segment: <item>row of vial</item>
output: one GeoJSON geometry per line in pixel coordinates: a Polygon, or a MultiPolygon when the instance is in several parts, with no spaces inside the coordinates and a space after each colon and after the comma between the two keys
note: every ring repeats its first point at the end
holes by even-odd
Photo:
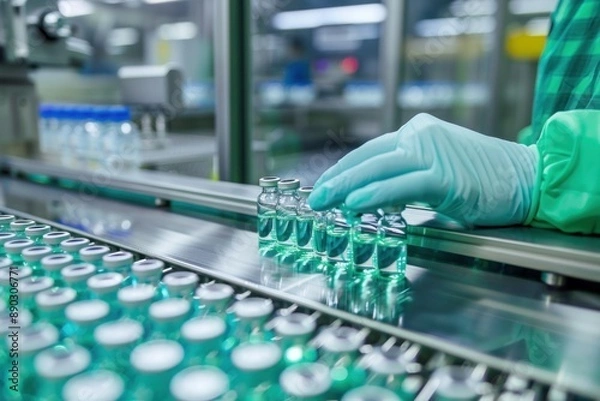
{"type": "Polygon", "coordinates": [[[381,278],[392,279],[403,279],[406,265],[407,249],[407,225],[402,216],[402,208],[389,208],[370,213],[355,213],[339,208],[326,211],[313,211],[307,200],[313,189],[309,186],[300,187],[299,179],[283,179],[273,176],[260,178],[259,184],[262,189],[257,201],[259,246],[263,255],[276,253],[283,259],[291,259],[298,264],[307,264],[321,266],[315,270],[324,270],[345,268],[362,275],[374,275],[381,278]]]}
{"type": "Polygon", "coordinates": [[[48,104],[40,105],[39,116],[40,125],[39,130],[40,151],[50,159],[67,166],[76,168],[107,169],[114,171],[132,170],[138,167],[140,162],[140,136],[136,126],[132,123],[130,108],[123,106],[60,105],[48,104]]]}
{"type": "Polygon", "coordinates": [[[48,226],[2,214],[0,218],[0,234],[5,241],[0,249],[8,258],[0,259],[0,330],[3,338],[7,338],[10,326],[14,326],[13,313],[18,308],[20,332],[16,341],[10,337],[0,343],[0,365],[8,367],[2,370],[3,399],[10,401],[32,399],[80,401],[82,395],[101,391],[102,399],[108,401],[145,400],[254,400],[259,399],[364,400],[375,395],[382,400],[412,399],[424,381],[414,360],[416,355],[391,343],[371,349],[361,357],[366,332],[338,325],[329,326],[317,333],[316,315],[309,315],[286,309],[274,314],[274,303],[268,299],[235,294],[233,287],[218,283],[200,284],[197,274],[185,271],[171,272],[162,277],[165,267],[161,261],[146,259],[134,261],[134,255],[125,251],[112,252],[104,245],[91,245],[87,238],[69,238],[69,233],[51,230],[48,226]],[[9,367],[11,349],[19,349],[19,367],[16,391],[11,389],[13,375],[9,367]],[[412,367],[413,376],[407,381],[407,367],[412,367]],[[11,288],[18,278],[18,293],[11,288]]]}

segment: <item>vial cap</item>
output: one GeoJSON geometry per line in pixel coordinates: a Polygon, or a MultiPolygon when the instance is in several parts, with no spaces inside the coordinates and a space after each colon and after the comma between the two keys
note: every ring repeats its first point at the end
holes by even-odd
{"type": "Polygon", "coordinates": [[[299,313],[293,313],[288,315],[276,317],[273,321],[273,326],[276,334],[283,337],[304,336],[313,333],[316,328],[316,321],[307,314],[299,313]]]}
{"type": "Polygon", "coordinates": [[[5,243],[4,247],[7,254],[16,255],[20,254],[24,249],[30,247],[34,245],[34,241],[27,239],[15,239],[17,240],[12,240],[5,243]]]}
{"type": "Polygon", "coordinates": [[[4,214],[0,214],[0,225],[3,225],[12,223],[16,219],[14,215],[4,214]]]}
{"type": "Polygon", "coordinates": [[[294,190],[299,188],[300,186],[300,181],[297,179],[283,179],[285,180],[280,180],[277,185],[279,190],[294,190]]]}
{"type": "Polygon", "coordinates": [[[231,352],[231,360],[234,366],[240,370],[253,372],[260,371],[271,368],[278,364],[282,357],[281,349],[273,343],[261,342],[263,343],[245,343],[238,346],[231,352]]]}
{"type": "Polygon", "coordinates": [[[195,273],[187,271],[178,271],[176,272],[170,273],[164,276],[163,282],[169,290],[176,291],[184,291],[191,290],[195,289],[199,281],[198,277],[195,273]]]}
{"type": "Polygon", "coordinates": [[[3,245],[9,241],[11,241],[15,239],[16,238],[16,234],[13,233],[3,232],[1,233],[0,234],[0,245],[3,245]]]}
{"type": "Polygon", "coordinates": [[[63,251],[70,253],[74,253],[86,247],[90,244],[90,240],[86,238],[76,237],[78,238],[68,238],[59,243],[63,251]]]}
{"type": "Polygon", "coordinates": [[[18,269],[14,268],[5,268],[0,270],[0,285],[6,286],[11,284],[11,278],[15,283],[17,279],[20,281],[24,279],[29,278],[32,274],[32,269],[29,267],[19,267],[18,269]]]}
{"type": "Polygon", "coordinates": [[[81,259],[86,262],[91,263],[101,261],[104,255],[110,253],[110,249],[106,246],[100,245],[91,245],[93,246],[88,246],[79,250],[79,254],[81,259]]]}
{"type": "Polygon", "coordinates": [[[105,301],[99,300],[84,300],[72,303],[68,305],[65,311],[65,314],[68,319],[74,322],[84,324],[98,322],[108,316],[110,309],[109,305],[105,301]]]}
{"type": "Polygon", "coordinates": [[[218,399],[229,391],[229,380],[226,374],[218,368],[206,366],[193,366],[178,373],[174,376],[170,384],[170,391],[172,396],[179,401],[210,401],[218,399]]]}
{"type": "Polygon", "coordinates": [[[85,401],[89,400],[98,401],[117,401],[122,399],[125,391],[125,383],[118,375],[110,371],[104,370],[97,370],[91,372],[83,373],[72,378],[67,382],[63,388],[62,395],[64,401],[85,401]]]}
{"type": "Polygon", "coordinates": [[[32,322],[33,318],[32,314],[27,310],[25,309],[20,311],[19,315],[15,318],[10,316],[8,309],[0,314],[0,333],[4,338],[9,331],[9,327],[17,325],[22,328],[25,328],[30,326],[32,322]]]}
{"type": "MultiPolygon", "coordinates": [[[[18,338],[19,350],[21,354],[26,355],[38,352],[55,344],[58,342],[60,336],[58,330],[51,324],[41,322],[22,329],[18,338]]],[[[8,347],[10,350],[12,341],[9,336],[7,340],[8,347]]]]}
{"type": "Polygon", "coordinates": [[[63,231],[53,231],[55,232],[50,232],[43,235],[43,242],[48,245],[58,245],[63,241],[70,238],[70,233],[63,231]]]}
{"type": "Polygon", "coordinates": [[[73,256],[66,254],[55,254],[57,255],[52,255],[44,257],[41,261],[42,266],[44,270],[51,271],[59,271],[63,268],[73,263],[73,256]]]}
{"type": "Polygon", "coordinates": [[[208,316],[206,317],[197,317],[189,320],[182,325],[181,332],[183,338],[190,342],[201,342],[215,339],[225,334],[227,326],[224,320],[217,316],[208,316]]]}
{"type": "Polygon", "coordinates": [[[90,365],[91,359],[90,352],[80,346],[76,345],[67,346],[61,345],[57,345],[40,353],[35,359],[34,363],[37,373],[41,376],[47,379],[64,379],[82,372],[90,365]]]}
{"type": "Polygon", "coordinates": [[[312,193],[313,189],[313,186],[301,186],[298,191],[298,195],[303,198],[308,198],[308,196],[312,193]]]}
{"type": "Polygon", "coordinates": [[[35,225],[36,223],[35,221],[26,219],[17,219],[19,220],[15,220],[10,223],[10,229],[16,232],[22,232],[28,227],[35,225]]]}
{"type": "Polygon", "coordinates": [[[356,329],[349,327],[342,326],[338,327],[332,327],[324,329],[317,337],[317,343],[327,352],[337,353],[357,351],[363,344],[363,338],[356,329]]]}
{"type": "Polygon", "coordinates": [[[477,381],[471,378],[472,368],[460,366],[444,366],[437,369],[433,374],[430,380],[435,380],[438,384],[435,395],[439,397],[456,400],[474,400],[478,399],[480,395],[477,390],[477,381]]]}
{"type": "Polygon", "coordinates": [[[139,345],[131,352],[130,361],[133,367],[140,372],[149,373],[160,373],[174,368],[182,362],[184,355],[184,349],[179,343],[169,340],[154,340],[139,345]]]}
{"type": "Polygon", "coordinates": [[[120,273],[112,272],[103,273],[90,277],[87,281],[87,285],[89,289],[96,293],[102,294],[107,293],[114,292],[118,290],[122,284],[124,277],[120,273]]]}
{"type": "Polygon", "coordinates": [[[52,254],[52,249],[47,246],[35,246],[24,249],[22,252],[22,256],[25,261],[29,263],[33,263],[39,261],[43,258],[47,256],[52,254]]]}
{"type": "Polygon", "coordinates": [[[72,284],[86,281],[96,273],[96,269],[94,265],[87,263],[75,263],[77,264],[72,264],[61,269],[61,275],[65,282],[72,284]]]}
{"type": "Polygon", "coordinates": [[[264,188],[267,187],[276,187],[278,186],[278,182],[281,180],[280,177],[274,176],[266,176],[259,179],[259,186],[264,188]]]}
{"type": "Polygon", "coordinates": [[[374,373],[385,375],[399,375],[405,373],[406,369],[406,362],[399,346],[393,346],[384,350],[380,347],[374,348],[373,351],[363,357],[361,361],[361,364],[374,373]]]}
{"type": "Polygon", "coordinates": [[[154,297],[156,293],[155,287],[151,285],[145,284],[140,284],[140,285],[124,287],[119,290],[117,295],[119,302],[128,306],[132,306],[139,305],[151,302],[154,297]]]}
{"type": "Polygon", "coordinates": [[[233,306],[233,310],[235,314],[239,319],[246,320],[260,319],[261,318],[268,317],[273,311],[273,304],[270,299],[255,297],[250,297],[236,302],[233,306]]]}
{"type": "Polygon", "coordinates": [[[119,268],[124,266],[128,266],[132,264],[134,258],[132,253],[124,251],[120,251],[107,254],[102,257],[103,266],[108,269],[114,269],[119,268]]]}
{"type": "Polygon", "coordinates": [[[2,269],[9,268],[12,264],[12,260],[9,258],[4,257],[0,257],[0,269],[2,269]]]}
{"type": "Polygon", "coordinates": [[[57,310],[65,307],[69,304],[75,301],[77,294],[75,290],[71,288],[62,287],[60,288],[55,288],[43,291],[37,294],[35,299],[37,304],[40,309],[45,310],[57,310]]]}
{"type": "Polygon", "coordinates": [[[374,400],[381,401],[401,401],[401,399],[393,392],[385,388],[380,387],[376,386],[370,386],[369,385],[365,386],[359,387],[350,391],[343,396],[341,400],[344,401],[370,401],[374,400]]]}
{"type": "Polygon", "coordinates": [[[385,214],[400,214],[404,211],[405,207],[406,206],[387,206],[382,208],[380,213],[385,214]]]}
{"type": "Polygon", "coordinates": [[[46,290],[50,288],[54,285],[54,280],[49,277],[29,277],[20,281],[19,285],[19,289],[20,293],[23,297],[27,298],[31,297],[40,292],[46,290]]]}
{"type": "Polygon", "coordinates": [[[25,230],[25,233],[28,237],[33,238],[37,238],[41,237],[46,234],[50,233],[51,229],[52,228],[48,225],[30,225],[32,226],[28,226],[25,230]]]}
{"type": "Polygon", "coordinates": [[[317,363],[302,363],[286,368],[280,376],[280,384],[285,393],[291,396],[304,398],[307,397],[314,397],[325,394],[331,388],[331,381],[329,368],[323,364],[317,363]]]}
{"type": "Polygon", "coordinates": [[[176,320],[186,316],[189,312],[191,308],[190,302],[182,298],[171,298],[154,302],[150,306],[149,312],[152,319],[159,321],[163,321],[176,320]]]}
{"type": "Polygon", "coordinates": [[[106,347],[116,347],[134,344],[142,338],[144,331],[142,324],[136,321],[129,319],[124,319],[120,320],[108,322],[99,325],[94,331],[94,337],[96,341],[106,347]]]}
{"type": "Polygon", "coordinates": [[[203,285],[199,287],[196,291],[196,295],[202,304],[210,304],[219,302],[223,302],[229,300],[233,297],[234,293],[234,289],[230,286],[226,284],[218,283],[212,283],[214,284],[203,285]]]}
{"type": "Polygon", "coordinates": [[[139,277],[149,277],[159,275],[161,275],[166,265],[161,261],[156,259],[142,259],[144,260],[139,260],[133,263],[132,268],[133,274],[139,277]]]}

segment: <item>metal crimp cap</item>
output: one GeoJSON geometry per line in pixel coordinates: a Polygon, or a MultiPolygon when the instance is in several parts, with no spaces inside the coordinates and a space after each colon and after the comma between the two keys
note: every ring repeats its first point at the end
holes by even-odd
{"type": "Polygon", "coordinates": [[[300,181],[297,179],[283,179],[285,180],[280,180],[277,185],[280,190],[289,190],[298,189],[300,186],[300,181]]]}
{"type": "Polygon", "coordinates": [[[301,197],[306,198],[311,194],[313,190],[313,186],[301,186],[298,191],[298,195],[301,197]]]}
{"type": "Polygon", "coordinates": [[[266,176],[259,179],[259,186],[262,187],[277,187],[279,182],[281,181],[280,177],[274,176],[266,176]]]}

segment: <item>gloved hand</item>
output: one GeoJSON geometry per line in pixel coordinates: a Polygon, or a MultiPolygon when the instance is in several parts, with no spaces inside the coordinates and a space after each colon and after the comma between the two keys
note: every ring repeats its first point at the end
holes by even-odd
{"type": "Polygon", "coordinates": [[[345,203],[347,208],[357,211],[367,211],[386,206],[396,206],[419,202],[425,202],[438,211],[468,225],[483,225],[492,226],[524,223],[530,209],[539,155],[535,146],[528,147],[499,139],[485,136],[426,114],[420,114],[413,118],[396,132],[387,134],[372,140],[345,156],[319,178],[309,199],[310,206],[316,210],[324,210],[345,203]]]}

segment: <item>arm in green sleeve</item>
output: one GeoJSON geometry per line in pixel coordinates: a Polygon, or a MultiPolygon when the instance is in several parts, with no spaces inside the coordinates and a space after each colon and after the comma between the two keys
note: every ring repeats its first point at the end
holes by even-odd
{"type": "Polygon", "coordinates": [[[600,234],[600,110],[573,110],[554,114],[544,125],[540,138],[535,146],[540,154],[532,205],[526,223],[536,227],[553,228],[572,233],[600,234]]]}

